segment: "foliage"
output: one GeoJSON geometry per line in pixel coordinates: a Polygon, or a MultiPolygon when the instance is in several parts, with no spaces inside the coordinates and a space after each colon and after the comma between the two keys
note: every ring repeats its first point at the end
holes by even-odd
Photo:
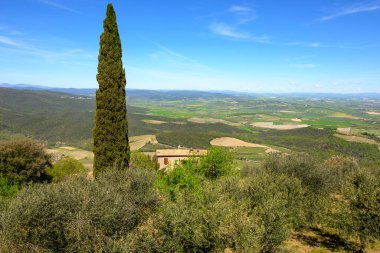
{"type": "Polygon", "coordinates": [[[128,242],[134,252],[222,252],[226,249],[238,252],[275,252],[289,236],[294,223],[296,224],[302,210],[300,206],[302,202],[302,190],[299,180],[289,178],[285,176],[275,177],[271,174],[264,173],[244,179],[233,177],[225,177],[220,179],[200,181],[202,191],[195,191],[188,187],[177,189],[175,199],[163,203],[163,211],[158,213],[128,236],[128,242]]]}
{"type": "MultiPolygon", "coordinates": [[[[12,184],[8,182],[8,180],[0,176],[0,201],[2,197],[3,198],[10,198],[16,195],[17,192],[19,188],[20,187],[16,184],[12,184]]],[[[1,200],[0,203],[1,205],[1,200]]]]}
{"type": "Polygon", "coordinates": [[[232,172],[233,168],[233,154],[227,149],[222,148],[218,147],[211,147],[208,151],[207,155],[201,158],[200,165],[200,170],[207,178],[211,179],[215,179],[222,176],[228,175],[232,172]]]}
{"type": "MultiPolygon", "coordinates": [[[[264,252],[283,252],[285,243],[296,230],[298,236],[313,230],[317,223],[319,231],[337,231],[348,238],[357,238],[362,241],[362,250],[368,247],[368,243],[379,237],[380,218],[379,193],[380,172],[376,170],[362,169],[355,159],[339,156],[334,156],[322,162],[314,157],[303,154],[287,155],[274,154],[267,157],[261,168],[246,168],[240,173],[231,173],[235,168],[232,162],[227,170],[219,168],[225,165],[222,161],[230,156],[228,149],[211,149],[207,157],[200,159],[189,159],[175,165],[173,169],[165,174],[153,169],[154,163],[149,157],[140,153],[132,153],[130,170],[116,169],[100,173],[95,181],[77,177],[54,184],[33,185],[25,188],[0,208],[0,252],[264,252]],[[210,164],[217,168],[210,178],[206,172],[210,164]]],[[[345,242],[337,235],[325,233],[328,237],[340,242],[345,242]]],[[[329,250],[335,247],[330,244],[329,250]]]]}
{"type": "Polygon", "coordinates": [[[331,203],[330,194],[334,193],[335,187],[337,180],[334,170],[330,169],[326,166],[321,166],[319,160],[315,159],[315,157],[305,154],[297,154],[288,156],[284,156],[280,154],[271,154],[265,161],[263,165],[264,169],[268,170],[277,174],[284,174],[290,177],[299,179],[300,180],[305,191],[304,206],[305,222],[310,225],[322,221],[325,216],[331,203]]]}
{"type": "Polygon", "coordinates": [[[157,157],[150,157],[150,156],[138,151],[136,151],[131,153],[129,167],[133,169],[159,169],[159,165],[157,159],[157,157]]]}
{"type": "Polygon", "coordinates": [[[368,243],[376,239],[380,239],[380,172],[364,168],[360,168],[349,175],[342,188],[341,197],[337,203],[337,208],[332,217],[332,225],[349,235],[358,237],[360,241],[360,250],[364,252],[368,245],[368,243]]]}
{"type": "Polygon", "coordinates": [[[0,228],[4,228],[1,235],[0,251],[6,252],[111,252],[117,245],[118,240],[145,220],[151,211],[157,208],[158,202],[156,194],[152,189],[155,174],[151,171],[143,170],[113,170],[98,175],[98,180],[92,181],[82,178],[76,178],[56,184],[40,185],[24,188],[9,205],[1,217],[0,228]]]}
{"type": "Polygon", "coordinates": [[[46,173],[51,177],[53,182],[59,182],[63,181],[72,176],[80,174],[86,171],[85,167],[77,160],[73,158],[69,157],[66,157],[61,159],[52,166],[51,168],[47,169],[46,173]]]}
{"type": "Polygon", "coordinates": [[[23,139],[25,140],[7,141],[0,141],[0,175],[12,184],[20,184],[36,182],[42,182],[48,179],[46,175],[46,169],[51,166],[50,160],[51,156],[46,153],[43,145],[29,139],[23,139]]]}
{"type": "Polygon", "coordinates": [[[164,175],[160,175],[159,179],[157,182],[158,187],[165,193],[169,196],[169,199],[174,201],[178,192],[183,191],[189,191],[199,195],[202,191],[201,182],[204,180],[203,176],[198,173],[197,168],[197,160],[190,160],[180,165],[176,165],[173,169],[169,171],[164,175]]]}
{"type": "Polygon", "coordinates": [[[302,221],[303,202],[304,198],[301,183],[298,179],[288,177],[284,175],[277,175],[270,173],[263,172],[248,178],[242,182],[242,190],[243,198],[247,199],[249,204],[250,212],[252,216],[258,217],[258,225],[262,230],[259,236],[260,248],[260,252],[276,252],[285,240],[289,238],[292,228],[298,225],[302,221]]]}
{"type": "Polygon", "coordinates": [[[256,252],[258,248],[257,235],[259,229],[256,224],[256,216],[249,216],[247,203],[241,202],[237,204],[234,199],[225,193],[224,185],[222,182],[218,183],[214,182],[207,182],[203,185],[204,191],[203,195],[194,194],[190,191],[186,190],[179,192],[175,201],[164,202],[162,211],[153,217],[153,219],[137,229],[134,233],[129,236],[129,244],[132,248],[132,252],[222,252],[228,248],[241,252],[256,252]]]}
{"type": "Polygon", "coordinates": [[[95,124],[93,132],[94,144],[94,176],[96,177],[99,172],[117,164],[128,168],[130,156],[130,149],[128,139],[128,124],[126,108],[126,96],[125,89],[126,83],[125,72],[122,62],[122,52],[116,17],[112,4],[108,4],[106,18],[103,23],[104,31],[100,38],[100,44],[97,80],[99,84],[99,88],[96,92],[96,101],[95,124]]]}

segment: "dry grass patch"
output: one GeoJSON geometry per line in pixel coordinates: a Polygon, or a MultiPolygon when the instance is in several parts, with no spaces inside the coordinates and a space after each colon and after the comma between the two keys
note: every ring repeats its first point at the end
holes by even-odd
{"type": "Polygon", "coordinates": [[[371,115],[380,116],[380,112],[376,112],[370,111],[372,112],[365,112],[369,115],[371,115]]]}
{"type": "Polygon", "coordinates": [[[350,142],[356,142],[370,144],[379,144],[374,140],[363,137],[357,136],[352,136],[339,134],[335,134],[333,135],[339,138],[343,139],[350,142]]]}
{"type": "Polygon", "coordinates": [[[157,144],[158,142],[155,135],[143,135],[139,136],[134,136],[129,138],[130,146],[131,151],[135,151],[140,149],[149,143],[153,144],[157,144]]]}
{"type": "Polygon", "coordinates": [[[141,120],[144,122],[150,124],[158,125],[167,123],[168,122],[156,120],[141,120]]]}
{"type": "Polygon", "coordinates": [[[364,118],[354,116],[349,114],[343,113],[337,112],[339,113],[336,113],[332,116],[329,117],[342,118],[353,119],[357,120],[361,120],[364,118]]]}
{"type": "Polygon", "coordinates": [[[71,157],[77,160],[83,164],[85,168],[89,170],[90,172],[93,168],[93,164],[94,156],[93,152],[76,148],[74,147],[65,146],[63,147],[55,148],[51,149],[47,149],[48,153],[53,155],[53,160],[58,161],[60,158],[65,157],[71,157]]]}
{"type": "Polygon", "coordinates": [[[269,129],[282,130],[289,130],[303,128],[309,127],[309,125],[305,124],[290,124],[278,125],[274,125],[273,122],[258,122],[250,124],[254,127],[265,128],[269,129]]]}
{"type": "Polygon", "coordinates": [[[77,149],[78,148],[67,146],[61,146],[63,147],[59,147],[59,149],[68,150],[69,151],[73,151],[77,149]]]}
{"type": "Polygon", "coordinates": [[[240,123],[227,121],[222,119],[208,118],[194,118],[196,117],[188,119],[188,121],[196,123],[202,123],[200,124],[209,123],[221,123],[232,126],[242,126],[242,124],[240,123]]]}
{"type": "Polygon", "coordinates": [[[210,143],[212,146],[231,147],[245,147],[260,148],[264,148],[266,151],[266,153],[280,152],[280,151],[264,145],[246,142],[236,138],[228,137],[220,137],[222,138],[217,138],[212,140],[210,143]]]}
{"type": "Polygon", "coordinates": [[[71,157],[77,159],[75,160],[80,160],[88,158],[93,159],[94,155],[93,156],[93,152],[79,149],[72,147],[62,147],[58,148],[48,149],[47,152],[54,155],[62,155],[71,157]]]}
{"type": "Polygon", "coordinates": [[[337,133],[346,135],[350,135],[351,133],[351,128],[349,127],[347,128],[337,128],[337,133]]]}

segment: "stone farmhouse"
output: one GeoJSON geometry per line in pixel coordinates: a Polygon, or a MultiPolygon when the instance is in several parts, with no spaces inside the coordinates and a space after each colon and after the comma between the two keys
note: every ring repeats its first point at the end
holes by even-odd
{"type": "Polygon", "coordinates": [[[160,167],[158,168],[161,170],[165,170],[169,169],[174,165],[179,162],[190,158],[199,158],[199,157],[207,155],[207,150],[193,149],[157,149],[155,155],[157,158],[160,167]]]}

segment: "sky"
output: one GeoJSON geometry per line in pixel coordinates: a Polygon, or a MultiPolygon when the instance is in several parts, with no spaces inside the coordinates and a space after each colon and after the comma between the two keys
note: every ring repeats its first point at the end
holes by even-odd
{"type": "Polygon", "coordinates": [[[0,83],[41,85],[55,87],[96,88],[97,58],[99,47],[99,38],[108,2],[112,2],[116,11],[123,52],[123,61],[127,77],[127,88],[142,89],[219,90],[230,90],[252,92],[322,92],[345,93],[380,92],[380,0],[244,0],[240,1],[226,0],[163,0],[157,1],[145,0],[0,0],[0,83]]]}

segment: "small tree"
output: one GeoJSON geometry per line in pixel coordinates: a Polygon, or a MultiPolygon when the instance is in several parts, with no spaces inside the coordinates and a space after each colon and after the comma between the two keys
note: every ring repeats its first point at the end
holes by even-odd
{"type": "Polygon", "coordinates": [[[94,144],[94,174],[95,176],[101,171],[118,163],[119,167],[125,167],[129,166],[130,152],[128,137],[128,125],[126,107],[126,96],[125,89],[126,83],[125,72],[122,62],[122,52],[116,17],[112,4],[108,4],[106,18],[104,21],[104,31],[100,38],[100,47],[97,80],[99,84],[99,88],[96,93],[96,102],[95,125],[93,132],[94,144]]]}
{"type": "Polygon", "coordinates": [[[19,184],[35,182],[41,182],[46,180],[46,169],[51,166],[51,161],[50,163],[51,155],[47,154],[43,145],[29,139],[24,140],[10,141],[0,141],[0,176],[6,179],[11,184],[19,184]]]}
{"type": "Polygon", "coordinates": [[[52,181],[55,182],[60,182],[72,176],[80,174],[85,172],[86,170],[82,163],[75,159],[70,157],[66,157],[62,159],[61,159],[56,163],[51,168],[47,169],[47,174],[52,177],[52,181]]]}
{"type": "Polygon", "coordinates": [[[228,150],[220,147],[213,147],[209,149],[207,156],[203,157],[202,158],[200,162],[200,167],[205,176],[210,179],[215,179],[222,176],[227,175],[232,172],[233,162],[233,157],[232,153],[228,150]]]}
{"type": "Polygon", "coordinates": [[[159,165],[155,156],[151,157],[139,151],[135,151],[137,152],[132,152],[131,154],[129,167],[133,169],[159,169],[159,165]]]}

